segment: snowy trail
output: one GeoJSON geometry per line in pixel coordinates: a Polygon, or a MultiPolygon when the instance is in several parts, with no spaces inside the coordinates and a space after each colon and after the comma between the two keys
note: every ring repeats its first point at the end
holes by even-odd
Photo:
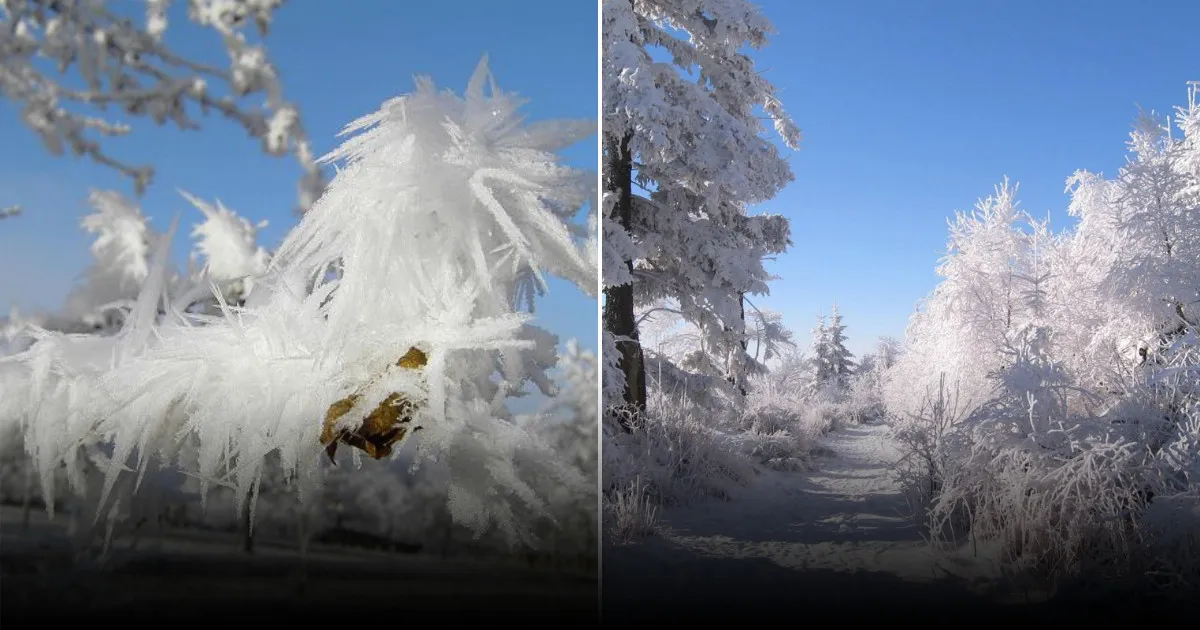
{"type": "MultiPolygon", "coordinates": [[[[736,492],[729,502],[707,501],[663,512],[658,534],[630,545],[605,547],[603,564],[606,614],[618,617],[636,610],[653,610],[655,614],[753,617],[755,611],[764,614],[786,602],[806,604],[832,614],[867,602],[882,603],[894,614],[905,607],[959,607],[976,613],[989,602],[979,595],[995,584],[996,572],[987,563],[961,556],[935,556],[922,538],[892,468],[900,455],[884,424],[850,425],[822,438],[821,445],[833,453],[817,461],[818,470],[806,474],[765,471],[753,484],[736,492]]],[[[860,614],[875,615],[874,610],[857,610],[860,614]]]]}
{"type": "Polygon", "coordinates": [[[938,577],[933,558],[927,551],[900,488],[890,469],[900,455],[883,425],[854,425],[824,437],[821,445],[835,454],[819,460],[819,470],[806,474],[765,472],[758,482],[739,493],[727,504],[708,502],[668,512],[660,537],[694,553],[727,558],[762,558],[788,569],[816,569],[881,571],[908,580],[932,580],[938,577]]]}

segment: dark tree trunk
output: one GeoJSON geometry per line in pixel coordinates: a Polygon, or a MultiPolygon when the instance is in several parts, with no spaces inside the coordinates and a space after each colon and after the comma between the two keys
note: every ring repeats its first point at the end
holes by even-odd
{"type": "MultiPolygon", "coordinates": [[[[633,284],[605,288],[605,302],[603,312],[603,325],[605,330],[618,337],[627,337],[633,341],[617,341],[619,354],[618,365],[626,377],[622,413],[618,415],[619,422],[626,431],[632,431],[632,420],[646,409],[647,391],[643,354],[640,344],[635,320],[633,284]]],[[[612,217],[624,228],[632,232],[633,216],[632,177],[633,164],[629,146],[629,135],[619,139],[606,138],[604,180],[605,191],[618,193],[618,199],[612,210],[612,217]]],[[[627,268],[632,274],[633,268],[632,261],[626,261],[627,268]]]]}

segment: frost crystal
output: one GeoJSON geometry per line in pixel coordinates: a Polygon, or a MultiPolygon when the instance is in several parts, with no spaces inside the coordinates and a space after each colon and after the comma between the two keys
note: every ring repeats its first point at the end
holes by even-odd
{"type": "Polygon", "coordinates": [[[112,442],[103,496],[134,470],[139,478],[154,460],[187,467],[203,487],[231,487],[241,500],[254,497],[268,457],[277,456],[285,474],[308,497],[321,478],[323,422],[341,400],[331,431],[360,424],[371,410],[384,407],[378,418],[395,418],[384,403],[401,399],[420,402],[411,411],[419,462],[439,460],[449,477],[449,509],[457,521],[483,530],[495,525],[510,542],[534,543],[535,523],[555,521],[560,495],[594,495],[594,473],[506,411],[505,400],[531,382],[549,389],[556,337],[533,326],[516,301],[524,287],[553,272],[594,296],[598,277],[593,246],[580,240],[596,228],[569,224],[585,205],[595,206],[595,176],[560,164],[554,152],[594,132],[594,122],[525,123],[519,114],[522,101],[491,86],[486,60],[478,66],[463,96],[437,90],[429,79],[418,79],[416,92],[387,102],[376,112],[347,126],[345,143],[323,160],[343,162],[337,176],[269,261],[253,244],[253,227],[224,208],[189,198],[208,218],[197,230],[209,279],[217,283],[252,277],[254,289],[239,306],[218,290],[215,314],[187,314],[171,300],[164,241],[148,264],[145,252],[125,242],[151,247],[134,212],[109,203],[113,238],[135,255],[128,268],[147,279],[119,334],[111,337],[83,337],[37,330],[37,343],[0,363],[6,395],[0,406],[4,426],[19,426],[43,476],[45,497],[53,496],[52,473],[60,461],[73,461],[75,444],[112,442]],[[418,369],[396,365],[414,347],[427,359],[418,369]]]}

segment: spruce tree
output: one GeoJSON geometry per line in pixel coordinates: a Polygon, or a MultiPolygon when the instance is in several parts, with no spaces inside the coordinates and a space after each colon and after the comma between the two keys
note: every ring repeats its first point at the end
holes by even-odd
{"type": "Polygon", "coordinates": [[[830,318],[831,322],[827,329],[826,342],[827,346],[826,353],[830,378],[841,388],[846,387],[849,376],[853,373],[855,366],[853,355],[845,346],[846,337],[844,331],[846,327],[842,322],[842,318],[835,303],[830,318]]]}
{"type": "Polygon", "coordinates": [[[762,47],[773,28],[756,7],[743,0],[719,3],[668,0],[604,0],[602,7],[603,34],[604,154],[604,344],[617,354],[615,378],[606,378],[606,405],[638,412],[646,403],[645,372],[634,309],[669,301],[677,303],[683,319],[699,328],[712,363],[725,366],[725,377],[739,384],[745,371],[743,295],[765,293],[769,276],[763,268],[763,257],[783,251],[788,244],[788,222],[782,216],[750,216],[747,207],[772,198],[793,176],[775,144],[763,136],[765,117],[788,148],[797,148],[800,133],[781,106],[773,86],[759,74],[745,49],[762,47]],[[658,61],[650,49],[666,49],[670,61],[658,61]]]}

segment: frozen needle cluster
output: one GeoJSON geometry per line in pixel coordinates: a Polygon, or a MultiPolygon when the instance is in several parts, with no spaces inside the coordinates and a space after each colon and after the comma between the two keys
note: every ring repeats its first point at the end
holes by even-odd
{"type": "MultiPolygon", "coordinates": [[[[484,61],[461,96],[438,90],[428,79],[419,79],[415,93],[391,100],[344,130],[351,138],[324,159],[340,169],[324,193],[268,262],[250,248],[240,269],[265,265],[242,306],[221,301],[215,315],[187,313],[172,305],[165,255],[170,232],[160,242],[137,302],[117,335],[102,337],[33,331],[38,340],[27,350],[0,361],[0,423],[19,430],[39,472],[44,497],[54,497],[54,471],[61,463],[76,466],[78,445],[103,442],[113,449],[102,494],[108,495],[121,475],[142,475],[152,463],[175,463],[207,484],[231,487],[243,498],[254,498],[267,456],[275,452],[303,497],[315,497],[322,478],[323,434],[354,432],[369,418],[386,419],[407,430],[391,433],[394,443],[416,435],[418,462],[439,459],[450,477],[449,507],[456,521],[482,531],[495,525],[511,542],[527,541],[533,524],[555,516],[549,498],[576,487],[582,497],[594,492],[595,475],[557,452],[549,439],[514,421],[504,403],[531,382],[554,395],[547,371],[557,363],[556,337],[533,326],[522,306],[542,288],[544,273],[556,274],[594,296],[598,277],[591,244],[580,243],[590,230],[570,223],[586,204],[594,208],[595,175],[560,165],[554,152],[595,132],[595,121],[526,124],[519,114],[522,100],[496,90],[484,61]]],[[[222,211],[205,207],[210,220],[222,211]]]]}

